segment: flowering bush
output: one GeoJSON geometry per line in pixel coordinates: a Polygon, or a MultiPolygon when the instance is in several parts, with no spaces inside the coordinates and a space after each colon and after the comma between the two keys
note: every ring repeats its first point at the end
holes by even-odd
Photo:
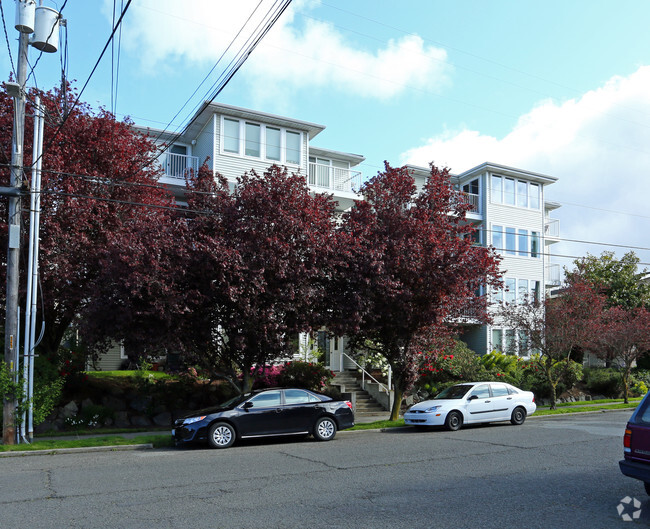
{"type": "Polygon", "coordinates": [[[284,365],[278,377],[278,385],[288,387],[300,387],[317,391],[322,391],[334,376],[334,373],[320,364],[310,362],[298,361],[288,362],[284,365]]]}
{"type": "Polygon", "coordinates": [[[251,369],[251,377],[253,380],[253,389],[256,389],[270,387],[275,387],[279,385],[279,378],[285,366],[271,365],[265,365],[263,366],[258,366],[251,369]]]}
{"type": "Polygon", "coordinates": [[[442,350],[437,350],[422,352],[419,370],[419,379],[416,384],[418,389],[422,389],[431,394],[435,394],[449,385],[459,382],[485,379],[486,371],[480,361],[480,357],[472,351],[462,341],[455,341],[452,351],[442,350]]]}

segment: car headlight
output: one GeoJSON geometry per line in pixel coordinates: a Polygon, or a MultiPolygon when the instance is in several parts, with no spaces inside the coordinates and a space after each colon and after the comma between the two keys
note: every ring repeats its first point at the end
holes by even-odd
{"type": "Polygon", "coordinates": [[[426,414],[427,413],[431,413],[440,409],[441,407],[441,405],[437,405],[428,408],[424,410],[426,414]]]}
{"type": "Polygon", "coordinates": [[[184,419],[183,423],[184,425],[188,425],[196,422],[204,420],[206,416],[199,416],[201,417],[196,417],[188,418],[184,419]]]}

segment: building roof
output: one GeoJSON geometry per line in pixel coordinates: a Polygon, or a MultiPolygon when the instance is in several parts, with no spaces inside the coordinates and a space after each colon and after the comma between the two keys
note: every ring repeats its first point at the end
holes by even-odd
{"type": "Polygon", "coordinates": [[[325,126],[305,121],[280,116],[223,104],[204,102],[194,115],[189,124],[182,133],[182,136],[191,140],[196,139],[211,119],[213,114],[225,115],[241,119],[247,119],[273,125],[308,132],[310,140],[325,129],[325,126]]]}

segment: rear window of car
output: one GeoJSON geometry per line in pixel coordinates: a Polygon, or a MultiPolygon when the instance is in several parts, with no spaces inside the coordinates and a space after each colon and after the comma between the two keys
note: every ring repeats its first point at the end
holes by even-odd
{"type": "Polygon", "coordinates": [[[303,390],[289,389],[291,390],[285,390],[285,402],[287,405],[294,404],[299,404],[313,402],[319,402],[318,398],[303,390]]]}
{"type": "Polygon", "coordinates": [[[635,423],[650,424],[650,401],[648,398],[644,398],[642,402],[640,403],[635,416],[635,423]]]}
{"type": "Polygon", "coordinates": [[[506,396],[509,394],[508,389],[505,385],[499,384],[492,384],[491,387],[492,387],[492,391],[493,397],[497,397],[506,396]]]}

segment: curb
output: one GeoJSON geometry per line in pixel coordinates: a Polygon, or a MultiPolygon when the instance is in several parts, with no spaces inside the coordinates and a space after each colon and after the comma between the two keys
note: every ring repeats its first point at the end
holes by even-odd
{"type": "Polygon", "coordinates": [[[61,454],[78,453],[91,452],[114,451],[128,451],[153,449],[153,445],[150,443],[147,444],[131,445],[121,445],[103,446],[89,447],[65,448],[38,450],[14,451],[0,452],[0,458],[7,457],[13,457],[36,456],[61,454]]]}

